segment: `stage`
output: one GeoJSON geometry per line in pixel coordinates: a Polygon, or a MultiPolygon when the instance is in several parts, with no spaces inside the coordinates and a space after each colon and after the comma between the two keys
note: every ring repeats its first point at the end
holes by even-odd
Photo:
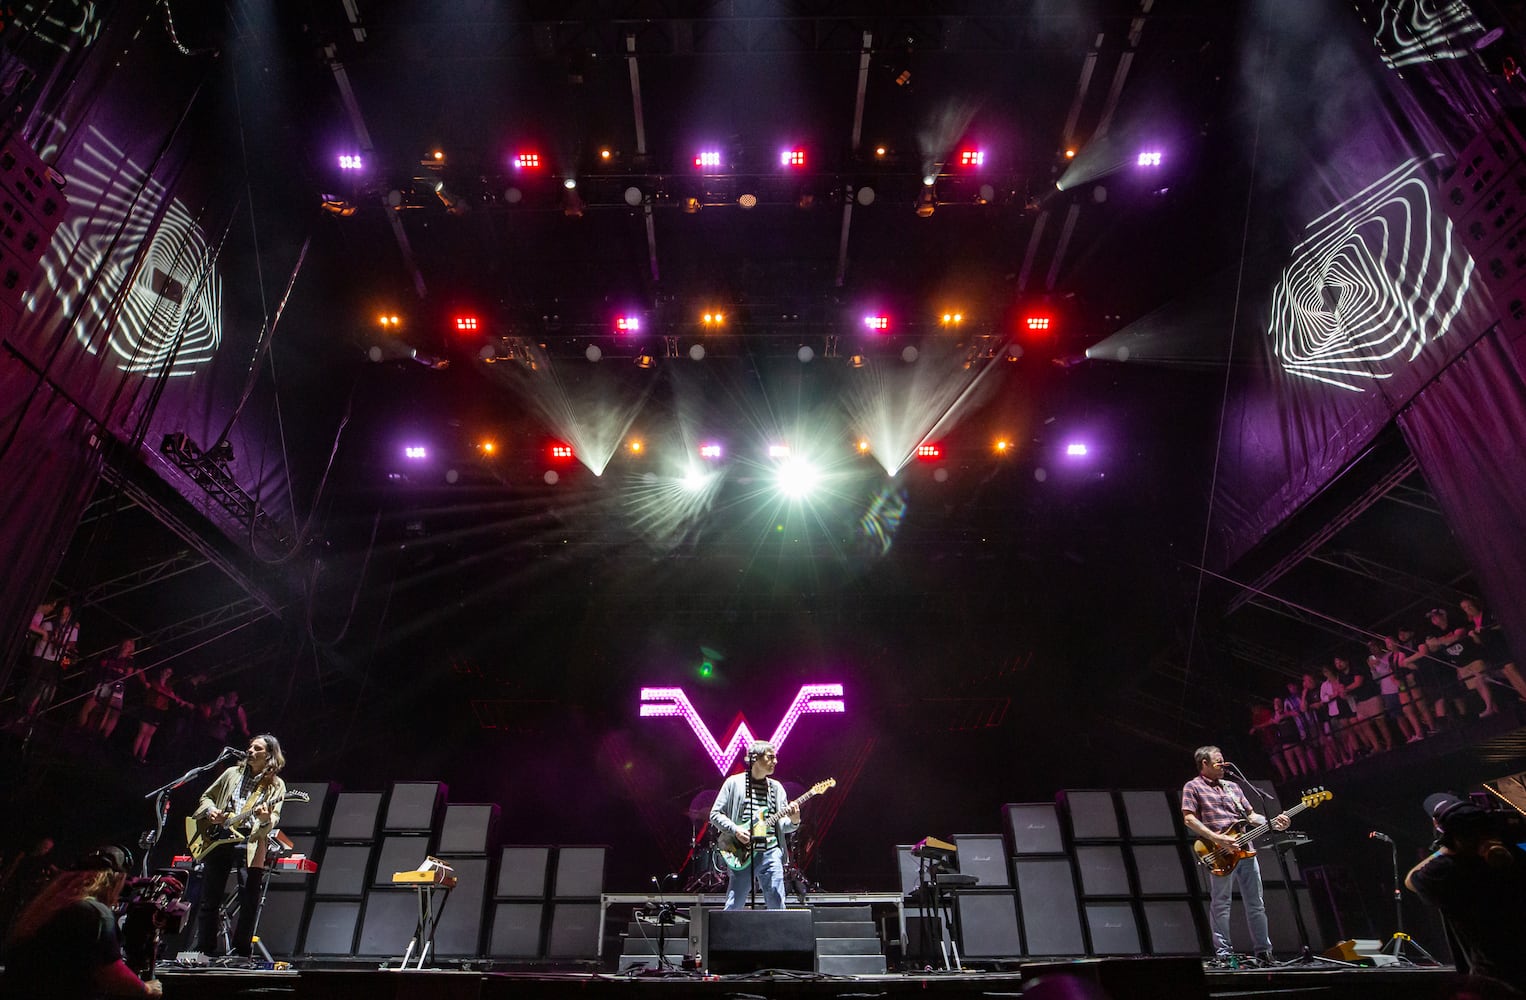
{"type": "Polygon", "coordinates": [[[1436,1000],[1453,996],[1465,980],[1449,968],[1355,969],[1304,967],[1234,971],[1206,970],[1192,959],[1127,958],[1030,964],[999,971],[896,974],[842,977],[789,972],[706,977],[683,973],[624,975],[589,972],[428,970],[403,972],[350,968],[295,968],[283,971],[189,970],[166,968],[160,972],[166,994],[181,1000],[197,1000],[249,996],[288,996],[302,1000],[469,1000],[532,996],[549,1000],[602,1000],[635,996],[659,998],[717,998],[743,996],[765,1000],[817,997],[965,997],[1020,996],[1076,998],[1084,994],[1060,993],[1041,984],[1061,972],[1102,986],[1113,1000],[1192,1000],[1196,997],[1379,998],[1386,1000],[1436,1000]]]}

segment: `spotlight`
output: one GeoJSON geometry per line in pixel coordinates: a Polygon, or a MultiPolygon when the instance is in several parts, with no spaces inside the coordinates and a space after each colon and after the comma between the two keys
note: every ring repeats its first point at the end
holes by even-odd
{"type": "Polygon", "coordinates": [[[623,315],[616,318],[615,326],[618,331],[627,333],[640,331],[641,326],[640,317],[632,315],[623,315]]]}
{"type": "Polygon", "coordinates": [[[849,367],[857,369],[865,366],[865,358],[863,354],[853,354],[848,359],[849,367]]]}
{"type": "Polygon", "coordinates": [[[883,145],[877,145],[874,150],[874,156],[882,158],[888,154],[888,148],[883,145]]]}
{"type": "Polygon", "coordinates": [[[563,210],[565,216],[571,218],[579,218],[584,214],[585,204],[576,189],[576,182],[574,178],[569,178],[564,181],[563,210]]]}
{"type": "Polygon", "coordinates": [[[940,445],[932,443],[925,443],[918,446],[915,453],[917,458],[921,460],[927,461],[939,459],[943,457],[943,453],[940,445]]]}
{"type": "Polygon", "coordinates": [[[641,353],[635,359],[635,363],[638,368],[645,369],[651,369],[655,364],[655,359],[651,354],[645,353],[641,353]]]}
{"type": "Polygon", "coordinates": [[[798,459],[790,459],[779,466],[775,477],[776,488],[787,497],[798,499],[806,497],[814,490],[820,479],[820,473],[811,463],[798,459]]]}
{"type": "Polygon", "coordinates": [[[1069,457],[1084,457],[1088,455],[1089,451],[1088,446],[1082,442],[1071,442],[1066,445],[1065,454],[1069,457]]]}
{"type": "Polygon", "coordinates": [[[945,312],[941,317],[941,324],[945,326],[957,326],[961,324],[963,319],[962,313],[958,312],[945,312]]]}
{"type": "Polygon", "coordinates": [[[601,161],[608,162],[613,159],[613,151],[609,148],[605,147],[600,149],[599,154],[601,161]]]}
{"type": "Polygon", "coordinates": [[[400,324],[400,318],[395,315],[383,314],[378,317],[378,321],[379,325],[385,328],[397,328],[400,324]]]}
{"type": "Polygon", "coordinates": [[[516,170],[532,170],[539,169],[541,165],[541,159],[539,154],[534,152],[520,152],[514,157],[513,164],[516,170]]]}
{"type": "Polygon", "coordinates": [[[338,156],[338,164],[341,170],[363,170],[363,164],[361,156],[357,154],[343,154],[338,156]]]}
{"type": "Polygon", "coordinates": [[[788,445],[784,444],[771,444],[768,448],[768,456],[771,458],[785,458],[789,456],[790,452],[788,445]]]}
{"type": "Polygon", "coordinates": [[[718,327],[725,324],[725,313],[718,311],[708,311],[702,314],[702,324],[708,327],[718,327]]]}
{"type": "Polygon", "coordinates": [[[549,453],[550,457],[556,461],[566,461],[571,460],[574,456],[574,452],[572,446],[562,443],[555,443],[550,446],[549,453]]]}
{"type": "Polygon", "coordinates": [[[889,316],[881,315],[866,315],[863,319],[863,323],[868,329],[880,332],[888,331],[889,316]]]}
{"type": "Polygon", "coordinates": [[[1052,322],[1052,318],[1046,315],[1036,314],[1024,317],[1023,324],[1026,329],[1031,332],[1048,332],[1051,328],[1052,322]]]}
{"type": "Polygon", "coordinates": [[[633,454],[641,454],[644,449],[644,445],[642,441],[638,439],[633,439],[628,442],[628,450],[633,454]]]}
{"type": "Polygon", "coordinates": [[[806,161],[806,155],[803,149],[796,148],[787,150],[781,152],[780,161],[782,166],[798,169],[804,168],[806,161]]]}
{"type": "Polygon", "coordinates": [[[428,456],[426,447],[422,445],[407,445],[404,449],[404,458],[411,460],[418,461],[427,459],[428,456]]]}
{"type": "Polygon", "coordinates": [[[496,454],[498,445],[490,439],[485,439],[478,443],[478,450],[485,456],[490,457],[496,454]]]}
{"type": "Polygon", "coordinates": [[[683,202],[683,211],[687,214],[696,214],[701,210],[702,204],[699,198],[691,196],[685,198],[683,202]]]}
{"type": "Polygon", "coordinates": [[[447,211],[451,215],[464,215],[469,209],[469,204],[463,199],[446,189],[444,181],[437,181],[434,186],[434,192],[447,211]]]}
{"type": "Polygon", "coordinates": [[[206,457],[216,464],[226,466],[231,464],[235,461],[233,448],[230,442],[223,440],[211,447],[206,453],[206,457]]]}
{"type": "Polygon", "coordinates": [[[936,211],[936,198],[932,186],[924,186],[919,193],[916,201],[915,210],[918,216],[924,218],[930,217],[936,211]]]}
{"type": "Polygon", "coordinates": [[[738,199],[738,204],[745,209],[753,209],[758,203],[757,195],[750,193],[744,193],[738,199]]]}
{"type": "Polygon", "coordinates": [[[700,447],[699,452],[701,457],[708,460],[718,460],[722,458],[723,454],[723,447],[718,443],[705,443],[700,447]]]}
{"type": "Polygon", "coordinates": [[[1161,165],[1162,161],[1162,153],[1158,151],[1143,151],[1137,155],[1136,165],[1140,167],[1157,167],[1161,165]]]}
{"type": "Polygon", "coordinates": [[[1006,439],[999,439],[993,443],[993,449],[997,454],[1002,455],[1008,454],[1012,450],[1013,446],[1012,442],[1006,439]]]}
{"type": "Polygon", "coordinates": [[[959,162],[962,167],[978,167],[984,165],[984,157],[985,155],[983,150],[962,150],[959,155],[959,162]]]}
{"type": "Polygon", "coordinates": [[[860,439],[856,445],[857,450],[859,454],[864,455],[869,454],[871,449],[871,443],[866,439],[860,439]]]}
{"type": "Polygon", "coordinates": [[[705,150],[697,154],[694,158],[693,163],[696,168],[705,169],[719,169],[721,166],[721,155],[719,151],[709,150],[705,150]]]}

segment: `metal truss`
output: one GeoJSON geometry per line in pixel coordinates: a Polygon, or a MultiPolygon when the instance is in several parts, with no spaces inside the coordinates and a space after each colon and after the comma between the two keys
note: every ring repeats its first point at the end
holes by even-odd
{"type": "Polygon", "coordinates": [[[97,605],[164,581],[209,564],[205,557],[189,550],[181,550],[173,555],[110,580],[102,581],[79,592],[76,599],[81,607],[97,605]]]}
{"type": "Polygon", "coordinates": [[[1361,553],[1349,550],[1336,550],[1311,556],[1310,561],[1340,569],[1360,576],[1368,580],[1397,589],[1422,600],[1428,600],[1439,597],[1454,605],[1469,594],[1455,588],[1455,582],[1441,583],[1383,564],[1361,553]]]}
{"type": "Polygon", "coordinates": [[[202,489],[208,499],[233,518],[245,532],[263,532],[278,546],[284,546],[289,540],[280,525],[265,512],[257,500],[235,481],[223,462],[204,452],[182,432],[165,436],[160,452],[183,474],[202,489]]]}

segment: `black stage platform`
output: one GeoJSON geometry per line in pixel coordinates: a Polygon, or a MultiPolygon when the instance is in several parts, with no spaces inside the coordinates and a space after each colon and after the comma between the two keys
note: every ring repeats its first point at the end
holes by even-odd
{"type": "Polygon", "coordinates": [[[221,969],[161,970],[166,995],[181,1000],[287,996],[300,1000],[490,1000],[531,997],[553,1000],[613,1000],[624,997],[780,1000],[827,997],[1031,997],[1049,1000],[1089,1000],[1103,996],[1116,1000],[1193,1000],[1197,998],[1351,998],[1355,1000],[1440,1000],[1457,996],[1468,980],[1448,968],[1353,969],[1312,967],[1226,971],[1208,970],[1193,959],[1119,958],[1031,964],[1004,971],[834,977],[797,973],[763,973],[703,978],[689,973],[624,975],[576,972],[337,969],[311,968],[280,971],[237,971],[221,969]],[[1061,991],[1043,984],[1059,972],[1091,983],[1091,992],[1061,991]]]}

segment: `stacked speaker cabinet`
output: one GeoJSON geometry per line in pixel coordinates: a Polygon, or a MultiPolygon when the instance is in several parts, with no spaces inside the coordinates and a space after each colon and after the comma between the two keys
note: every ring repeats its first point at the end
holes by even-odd
{"type": "Polygon", "coordinates": [[[1028,956],[1078,956],[1086,953],[1073,865],[1067,852],[1058,810],[1054,802],[1006,804],[1003,808],[1005,832],[1012,854],[1012,867],[1023,935],[1023,953],[1028,956]]]}
{"type": "MultiPolygon", "coordinates": [[[[278,867],[272,870],[265,905],[261,912],[258,932],[260,939],[272,956],[288,957],[297,953],[314,876],[278,867]]],[[[308,802],[290,800],[282,804],[279,828],[293,843],[291,854],[316,859],[320,856],[324,826],[335,788],[327,783],[309,782],[287,784],[288,792],[300,791],[308,795],[308,802]]]]}
{"type": "Polygon", "coordinates": [[[523,961],[539,959],[544,953],[544,924],[552,848],[547,846],[506,846],[501,849],[492,905],[492,920],[487,954],[490,958],[523,961]]]}
{"type": "Polygon", "coordinates": [[[22,296],[30,287],[53,234],[64,216],[67,203],[54,179],[56,175],[17,134],[0,148],[0,337],[12,337],[19,320],[22,296]]]}
{"type": "Polygon", "coordinates": [[[603,891],[607,846],[563,846],[558,848],[552,893],[553,897],[547,939],[546,958],[558,961],[584,961],[597,959],[603,929],[600,897],[603,891]]]}
{"type": "Polygon", "coordinates": [[[1154,955],[1198,955],[1204,952],[1204,913],[1195,892],[1197,885],[1185,847],[1185,832],[1181,824],[1178,792],[1163,790],[1128,790],[1118,793],[1133,866],[1145,950],[1154,955]]]}
{"type": "Polygon", "coordinates": [[[961,956],[975,961],[1013,959],[1023,955],[1020,929],[1003,834],[958,834],[953,836],[960,875],[978,878],[975,886],[955,891],[953,905],[956,933],[961,956]]]}
{"type": "Polygon", "coordinates": [[[371,872],[383,795],[378,792],[339,792],[329,822],[309,916],[303,939],[303,952],[316,956],[348,956],[354,954],[362,906],[371,872]]]}
{"type": "MultiPolygon", "coordinates": [[[[356,956],[398,958],[405,953],[416,928],[418,916],[417,889],[392,884],[392,875],[397,872],[417,869],[434,850],[433,837],[435,820],[446,794],[446,786],[438,782],[395,782],[388,795],[382,826],[382,836],[365,904],[356,956]]],[[[437,894],[436,905],[444,903],[446,913],[457,901],[437,894]]]]}
{"type": "Polygon", "coordinates": [[[1456,231],[1477,266],[1476,273],[1492,294],[1506,338],[1516,339],[1526,333],[1526,135],[1514,117],[1519,112],[1506,111],[1470,142],[1459,155],[1456,165],[1439,181],[1441,207],[1456,224],[1456,231]]]}
{"type": "Polygon", "coordinates": [[[1134,903],[1134,893],[1116,803],[1110,790],[1065,790],[1058,794],[1057,801],[1066,820],[1080,884],[1090,955],[1113,955],[1138,954],[1144,950],[1134,903]]]}
{"type": "Polygon", "coordinates": [[[481,955],[484,906],[487,895],[491,852],[496,848],[496,833],[499,808],[496,804],[453,803],[446,806],[435,853],[452,867],[458,880],[438,923],[435,938],[435,953],[443,958],[481,955]]]}

